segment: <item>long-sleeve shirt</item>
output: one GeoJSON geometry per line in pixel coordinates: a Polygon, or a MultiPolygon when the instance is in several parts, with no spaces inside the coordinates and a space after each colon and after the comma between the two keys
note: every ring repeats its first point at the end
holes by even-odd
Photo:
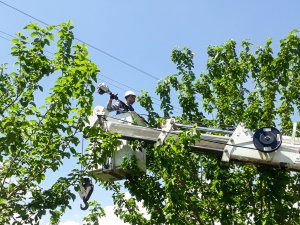
{"type": "Polygon", "coordinates": [[[123,113],[129,111],[134,111],[134,109],[131,104],[123,103],[127,106],[126,107],[119,101],[115,102],[117,103],[111,104],[113,103],[108,103],[106,108],[109,112],[113,111],[117,111],[117,114],[123,113]]]}

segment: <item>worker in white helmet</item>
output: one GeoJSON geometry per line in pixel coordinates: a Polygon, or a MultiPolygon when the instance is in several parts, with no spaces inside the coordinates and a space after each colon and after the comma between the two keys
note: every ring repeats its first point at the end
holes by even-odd
{"type": "Polygon", "coordinates": [[[130,91],[126,91],[124,96],[125,98],[125,102],[119,101],[114,104],[112,104],[112,100],[115,99],[119,99],[115,97],[117,96],[115,95],[110,95],[110,97],[107,106],[107,110],[110,111],[117,111],[117,115],[118,114],[130,111],[134,111],[134,108],[131,106],[134,104],[136,97],[135,93],[134,92],[129,90],[130,91]]]}

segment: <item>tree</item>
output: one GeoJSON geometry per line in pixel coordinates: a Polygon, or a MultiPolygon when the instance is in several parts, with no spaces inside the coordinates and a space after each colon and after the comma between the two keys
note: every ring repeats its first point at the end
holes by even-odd
{"type": "MultiPolygon", "coordinates": [[[[104,162],[120,142],[117,134],[110,134],[97,127],[84,127],[90,114],[98,69],[96,65],[89,60],[86,46],[79,44],[73,45],[72,25],[69,23],[41,28],[34,23],[24,28],[31,33],[29,38],[21,33],[13,41],[12,55],[17,57],[18,71],[7,74],[4,64],[0,71],[0,144],[1,148],[0,159],[0,223],[35,224],[48,212],[52,215],[51,224],[58,224],[60,216],[70,207],[70,202],[76,197],[74,189],[87,171],[104,162]],[[44,189],[41,184],[49,171],[56,171],[69,159],[75,160],[84,167],[83,171],[76,169],[66,176],[58,178],[54,185],[48,189],[44,189]],[[44,104],[38,105],[36,98],[43,90],[41,83],[42,79],[49,76],[58,78],[44,104]],[[83,132],[91,142],[84,155],[76,152],[76,146],[81,142],[79,132],[83,132]],[[56,52],[51,59],[45,55],[47,48],[54,40],[54,32],[58,38],[56,52]]],[[[114,191],[115,213],[126,222],[133,224],[213,224],[217,222],[224,224],[299,224],[299,175],[295,172],[242,164],[222,165],[219,158],[190,152],[190,145],[201,138],[201,134],[193,129],[180,133],[176,140],[170,136],[163,145],[158,146],[134,140],[131,144],[135,150],[142,148],[147,149],[147,173],[139,172],[134,159],[129,159],[124,162],[124,167],[135,172],[123,182],[132,197],[125,199],[119,182],[105,182],[94,176],[95,181],[105,189],[114,191]],[[145,217],[138,208],[138,202],[142,202],[149,215],[145,217]]],[[[235,41],[231,40],[220,46],[208,46],[207,71],[197,76],[194,71],[193,52],[187,48],[172,51],[172,60],[177,67],[178,73],[167,77],[159,82],[156,91],[161,100],[162,119],[154,110],[151,99],[146,91],[139,99],[140,103],[148,112],[151,125],[157,126],[159,121],[173,116],[173,100],[169,99],[172,91],[179,94],[178,102],[182,109],[182,114],[175,118],[181,123],[196,124],[223,128],[228,125],[236,125],[243,121],[251,130],[263,126],[279,124],[286,135],[291,132],[291,115],[300,111],[299,69],[300,39],[295,30],[280,42],[280,50],[275,58],[271,45],[271,39],[267,40],[266,47],[259,47],[253,54],[250,41],[243,41],[241,50],[238,54],[235,41]],[[215,115],[215,119],[209,120],[204,116],[208,113],[215,115]]],[[[99,203],[92,202],[90,214],[83,220],[87,224],[98,224],[97,219],[105,214],[99,203]]]]}
{"type": "Polygon", "coordinates": [[[13,45],[11,53],[17,59],[15,64],[18,68],[16,72],[7,73],[6,65],[1,65],[0,76],[0,166],[1,170],[0,177],[0,224],[37,224],[41,218],[48,210],[52,216],[53,224],[57,223],[60,217],[70,205],[70,201],[75,198],[73,187],[80,180],[81,172],[75,169],[68,177],[60,177],[50,189],[43,189],[41,185],[48,171],[56,171],[63,165],[63,160],[82,156],[76,152],[76,147],[80,142],[80,134],[88,116],[92,112],[91,108],[93,100],[92,95],[95,91],[94,84],[99,71],[96,65],[89,60],[86,46],[81,44],[73,44],[73,35],[71,21],[64,24],[42,28],[33,23],[25,27],[25,31],[30,33],[29,38],[21,33],[17,33],[17,38],[12,40],[13,45]],[[45,99],[45,103],[37,103],[36,99],[43,92],[44,88],[41,84],[44,77],[51,77],[56,80],[49,96],[45,99]],[[55,33],[58,38],[56,42],[56,52],[51,57],[47,57],[47,47],[55,42],[55,33]]]}
{"type": "MultiPolygon", "coordinates": [[[[182,133],[176,140],[169,138],[163,146],[139,145],[147,149],[147,173],[139,176],[133,176],[127,179],[124,184],[133,198],[126,200],[116,187],[110,187],[116,191],[114,200],[118,207],[116,212],[123,220],[132,224],[288,224],[299,224],[300,220],[299,213],[299,173],[253,165],[233,164],[224,166],[218,158],[191,152],[190,144],[201,137],[201,133],[191,130],[182,133]],[[151,219],[146,219],[137,211],[137,201],[142,201],[151,219]]],[[[271,46],[272,40],[268,39],[264,47],[258,47],[254,53],[250,50],[251,44],[248,40],[242,41],[242,49],[238,54],[235,41],[231,40],[220,46],[208,46],[207,73],[201,73],[199,77],[195,76],[192,51],[187,48],[180,50],[175,49],[172,53],[172,60],[177,67],[178,73],[168,76],[159,83],[156,90],[162,101],[161,106],[165,118],[171,117],[173,110],[171,92],[179,93],[178,102],[184,112],[176,119],[182,123],[192,123],[223,128],[229,125],[236,125],[241,122],[245,123],[247,127],[254,129],[264,126],[280,126],[283,133],[287,135],[291,133],[292,125],[291,117],[294,113],[298,114],[300,109],[299,95],[300,91],[299,83],[300,75],[300,39],[296,31],[292,31],[286,38],[280,41],[280,50],[275,57],[271,46]],[[207,120],[203,113],[216,115],[214,120],[207,120]],[[202,102],[198,101],[201,96],[202,102]]],[[[154,125],[157,118],[147,92],[139,100],[149,114],[149,119],[154,125]]]]}

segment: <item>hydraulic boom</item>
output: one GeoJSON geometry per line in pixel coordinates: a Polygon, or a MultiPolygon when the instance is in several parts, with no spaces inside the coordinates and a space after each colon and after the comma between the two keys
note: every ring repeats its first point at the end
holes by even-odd
{"type": "MultiPolygon", "coordinates": [[[[232,161],[238,161],[246,163],[259,164],[280,168],[286,168],[291,170],[300,171],[300,139],[295,137],[296,131],[296,125],[294,125],[292,136],[283,136],[276,128],[270,127],[265,127],[260,129],[253,133],[252,131],[246,128],[243,124],[239,124],[233,131],[213,128],[201,127],[195,127],[203,132],[199,141],[193,146],[191,146],[191,151],[215,155],[221,157],[222,161],[228,163],[232,161]]],[[[176,135],[181,132],[176,128],[187,129],[194,126],[179,124],[173,119],[168,119],[161,129],[146,127],[136,114],[135,112],[131,112],[120,114],[114,117],[109,117],[107,111],[104,107],[98,106],[94,109],[94,113],[90,120],[90,126],[100,126],[108,132],[118,132],[121,136],[123,143],[117,150],[110,160],[109,166],[103,167],[94,172],[101,178],[105,180],[117,180],[125,178],[128,171],[124,171],[121,167],[121,163],[124,156],[129,154],[137,157],[139,166],[142,170],[146,171],[146,152],[135,152],[131,149],[126,140],[141,140],[159,144],[163,144],[164,140],[170,135],[176,135]]]]}

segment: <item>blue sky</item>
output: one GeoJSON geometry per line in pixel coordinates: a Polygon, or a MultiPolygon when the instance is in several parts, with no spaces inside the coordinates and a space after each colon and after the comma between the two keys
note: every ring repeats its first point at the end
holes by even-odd
{"type": "MultiPolygon", "coordinates": [[[[150,95],[156,97],[154,93],[158,78],[162,78],[176,72],[175,67],[171,62],[170,55],[173,48],[189,47],[195,54],[195,73],[199,74],[204,71],[207,57],[206,52],[208,45],[219,45],[230,39],[234,39],[239,47],[242,40],[248,38],[255,46],[264,45],[267,38],[272,37],[274,50],[278,49],[280,39],[285,38],[292,29],[300,29],[300,1],[296,0],[281,1],[277,0],[246,0],[212,1],[194,0],[188,1],[170,0],[160,1],[156,0],[148,1],[129,0],[125,1],[112,0],[108,1],[100,0],[81,1],[61,0],[44,1],[36,0],[7,0],[0,1],[0,63],[11,62],[9,54],[10,44],[5,38],[11,38],[1,31],[12,35],[21,30],[26,25],[35,20],[3,4],[4,2],[35,17],[49,24],[58,24],[69,20],[73,20],[75,37],[108,53],[115,57],[144,71],[149,74],[142,73],[100,52],[90,48],[91,59],[98,65],[101,71],[98,77],[100,81],[109,82],[111,90],[123,96],[124,91],[128,89],[139,90],[144,89],[149,91],[150,95]]],[[[79,210],[80,201],[76,201],[73,209],[64,216],[62,221],[75,221],[79,224],[85,213],[79,210]]],[[[99,199],[103,206],[109,207],[113,204],[109,194],[98,187],[93,195],[93,199],[99,199]]],[[[107,103],[107,96],[100,96],[95,94],[94,106],[107,103]]],[[[138,102],[135,108],[139,110],[138,102]]],[[[158,108],[159,102],[155,101],[158,108]]]]}

